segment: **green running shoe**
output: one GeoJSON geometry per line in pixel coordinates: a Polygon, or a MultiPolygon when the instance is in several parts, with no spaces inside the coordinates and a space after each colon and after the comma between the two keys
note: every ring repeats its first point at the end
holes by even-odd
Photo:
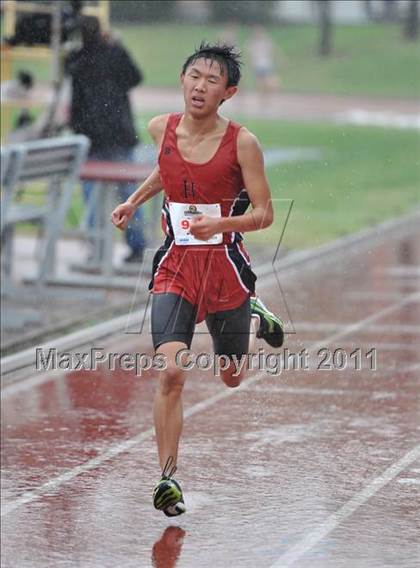
{"type": "Polygon", "coordinates": [[[183,497],[182,490],[179,484],[176,480],[172,479],[171,481],[173,482],[180,493],[181,497],[178,502],[177,501],[174,505],[170,505],[166,507],[165,507],[163,511],[166,516],[170,517],[177,516],[185,512],[186,512],[186,508],[183,497]]]}
{"type": "Polygon", "coordinates": [[[255,315],[259,316],[260,324],[257,333],[257,338],[262,338],[271,346],[275,348],[280,347],[284,341],[284,332],[285,326],[283,321],[277,316],[268,310],[259,297],[255,296],[250,298],[251,315],[255,315]]]}
{"type": "Polygon", "coordinates": [[[168,460],[162,473],[162,477],[155,487],[153,494],[153,502],[155,508],[164,512],[166,516],[178,516],[186,511],[182,490],[178,482],[174,479],[172,477],[176,470],[176,466],[173,466],[169,473],[168,470],[173,462],[173,458],[171,456],[168,460]]]}

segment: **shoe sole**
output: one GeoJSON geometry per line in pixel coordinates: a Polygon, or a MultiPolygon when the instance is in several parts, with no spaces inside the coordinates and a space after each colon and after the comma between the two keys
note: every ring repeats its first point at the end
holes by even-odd
{"type": "Polygon", "coordinates": [[[274,319],[273,320],[274,316],[268,320],[268,317],[265,312],[261,310],[257,307],[252,308],[252,312],[259,316],[262,324],[262,331],[257,332],[257,338],[263,338],[271,347],[276,348],[281,347],[284,341],[284,332],[282,327],[280,323],[274,319]],[[272,331],[269,330],[270,323],[274,326],[274,330],[272,331]]]}
{"type": "MultiPolygon", "coordinates": [[[[257,334],[257,337],[262,337],[271,347],[276,348],[281,347],[284,341],[284,333],[282,328],[277,322],[273,322],[274,324],[275,330],[272,332],[265,330],[260,334],[257,334]]],[[[263,326],[267,323],[265,320],[263,326]]]]}
{"type": "Polygon", "coordinates": [[[170,506],[163,510],[164,513],[167,517],[171,517],[178,516],[186,512],[186,508],[184,503],[185,502],[181,501],[172,506],[170,506]]]}

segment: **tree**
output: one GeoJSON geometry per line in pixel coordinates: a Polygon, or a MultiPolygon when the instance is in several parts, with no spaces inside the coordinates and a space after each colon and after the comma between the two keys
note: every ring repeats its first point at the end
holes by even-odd
{"type": "Polygon", "coordinates": [[[383,19],[388,22],[393,22],[396,20],[397,16],[397,8],[395,0],[384,0],[383,3],[383,19]]]}
{"type": "Polygon", "coordinates": [[[406,13],[404,20],[404,37],[409,40],[414,40],[418,37],[419,33],[419,19],[418,0],[409,0],[406,13]]]}
{"type": "Polygon", "coordinates": [[[331,9],[331,4],[330,0],[318,0],[319,15],[320,29],[320,40],[318,54],[324,57],[331,55],[331,40],[332,32],[331,9]]]}
{"type": "Polygon", "coordinates": [[[373,21],[374,19],[374,14],[372,6],[372,0],[364,0],[365,13],[367,18],[369,21],[373,21]]]}
{"type": "Polygon", "coordinates": [[[267,24],[272,22],[272,14],[276,3],[271,0],[212,0],[209,4],[210,12],[212,21],[219,22],[235,21],[247,24],[267,24]]]}
{"type": "Polygon", "coordinates": [[[132,22],[130,23],[146,22],[151,23],[173,21],[176,13],[176,4],[175,0],[111,0],[110,5],[110,12],[111,22],[132,22]]]}

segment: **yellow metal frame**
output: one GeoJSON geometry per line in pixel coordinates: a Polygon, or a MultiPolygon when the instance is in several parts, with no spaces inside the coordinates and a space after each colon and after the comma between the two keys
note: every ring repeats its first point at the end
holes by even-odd
{"type": "MultiPolygon", "coordinates": [[[[1,81],[7,81],[12,78],[13,70],[13,63],[17,61],[28,60],[44,60],[51,57],[51,49],[47,46],[36,46],[32,47],[24,46],[20,46],[14,47],[3,44],[1,46],[1,81]]],[[[14,35],[18,13],[52,13],[53,6],[44,5],[33,2],[18,2],[15,0],[3,0],[2,5],[4,24],[4,35],[9,37],[14,35]]],[[[109,18],[110,7],[109,0],[96,0],[96,5],[91,5],[83,6],[82,10],[82,14],[89,15],[97,17],[100,22],[102,31],[106,32],[110,29],[109,18]]],[[[2,104],[2,119],[5,123],[2,129],[3,134],[10,130],[11,116],[12,108],[19,105],[9,101],[2,104]]],[[[58,3],[62,0],[56,0],[58,3]]]]}
{"type": "MultiPolygon", "coordinates": [[[[16,47],[5,46],[1,46],[1,80],[4,81],[11,79],[12,75],[12,67],[13,61],[32,59],[45,59],[51,56],[51,52],[50,48],[45,46],[33,47],[20,46],[16,47]]],[[[18,2],[15,0],[3,0],[4,32],[6,36],[12,36],[15,32],[16,21],[18,13],[52,13],[52,6],[47,6],[31,2],[18,2]]],[[[92,15],[99,19],[103,31],[109,31],[109,0],[97,0],[96,5],[89,5],[82,8],[83,15],[92,15]]]]}

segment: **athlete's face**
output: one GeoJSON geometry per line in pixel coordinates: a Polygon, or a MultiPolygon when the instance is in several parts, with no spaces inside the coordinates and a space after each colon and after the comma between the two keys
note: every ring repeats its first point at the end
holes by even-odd
{"type": "Polygon", "coordinates": [[[217,61],[202,58],[193,62],[186,70],[185,74],[181,74],[181,81],[182,83],[186,110],[197,116],[205,116],[217,110],[222,100],[226,100],[230,98],[238,91],[236,86],[227,87],[227,71],[223,69],[217,61]]]}

